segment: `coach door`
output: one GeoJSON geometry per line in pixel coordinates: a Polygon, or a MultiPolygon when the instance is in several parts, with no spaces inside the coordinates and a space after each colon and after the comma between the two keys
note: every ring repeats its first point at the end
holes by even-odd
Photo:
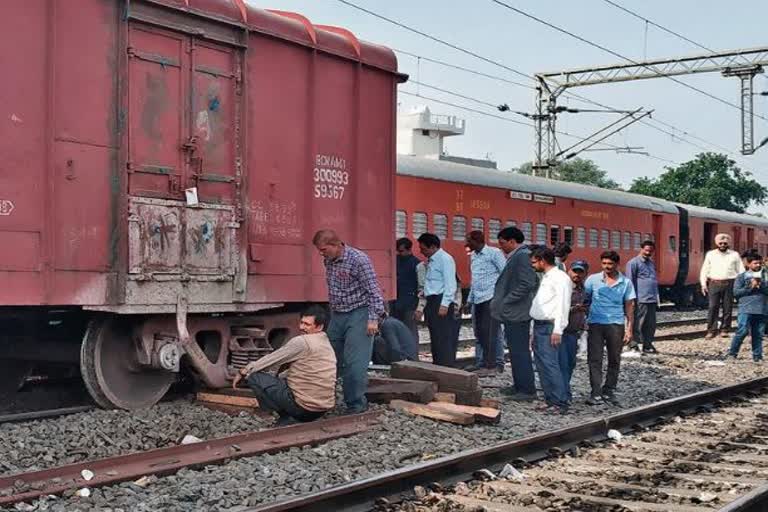
{"type": "Polygon", "coordinates": [[[232,279],[237,268],[234,252],[237,246],[238,208],[241,173],[241,130],[242,98],[240,87],[242,53],[239,49],[202,40],[193,36],[131,22],[128,39],[128,135],[129,249],[129,273],[153,276],[157,274],[194,276],[209,280],[214,276],[219,281],[232,279]]]}

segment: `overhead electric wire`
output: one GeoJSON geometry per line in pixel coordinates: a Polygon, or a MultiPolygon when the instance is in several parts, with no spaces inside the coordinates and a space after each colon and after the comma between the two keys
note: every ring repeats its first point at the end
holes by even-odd
{"type": "Polygon", "coordinates": [[[514,68],[507,66],[500,62],[483,56],[475,52],[453,44],[445,40],[409,26],[403,23],[365,8],[347,0],[337,0],[343,4],[380,19],[416,34],[434,41],[488,63],[495,65],[526,78],[531,78],[531,76],[514,68]]]}
{"type": "Polygon", "coordinates": [[[459,70],[483,77],[518,86],[526,88],[531,90],[535,90],[535,86],[526,84],[494,75],[489,74],[476,70],[443,61],[429,57],[412,53],[407,51],[393,48],[395,52],[415,58],[447,67],[459,70]]]}
{"type": "MultiPolygon", "coordinates": [[[[603,51],[637,66],[641,66],[655,73],[660,77],[668,79],[691,90],[695,91],[709,98],[741,111],[741,106],[675,78],[654,69],[650,66],[636,61],[600,44],[585,38],[577,34],[545,20],[500,0],[489,0],[492,2],[520,15],[544,25],[550,28],[603,51]]],[[[768,119],[754,112],[754,116],[767,121],[768,119]]]]}
{"type": "MultiPolygon", "coordinates": [[[[527,127],[528,128],[534,128],[533,124],[506,117],[447,101],[424,95],[418,92],[412,92],[399,89],[398,93],[421,98],[427,100],[437,103],[473,113],[527,127]]],[[[495,106],[489,102],[450,91],[445,89],[440,91],[441,92],[479,103],[484,105],[495,106]]],[[[558,130],[556,133],[560,135],[576,139],[580,142],[592,142],[593,138],[570,133],[566,131],[558,130]]],[[[648,153],[635,153],[630,151],[629,154],[638,154],[662,162],[678,165],[675,161],[648,153]]],[[[599,141],[607,150],[617,151],[626,149],[626,147],[613,144],[607,142],[599,141]]],[[[420,85],[425,86],[425,84],[420,85]]]]}
{"type": "MultiPolygon", "coordinates": [[[[460,93],[429,84],[419,81],[413,80],[409,80],[410,83],[438,91],[447,94],[488,106],[495,109],[499,109],[500,104],[495,104],[464,95],[460,93]]],[[[522,111],[510,110],[505,110],[507,111],[525,117],[530,117],[530,114],[522,111]]]]}
{"type": "Polygon", "coordinates": [[[705,50],[711,53],[716,53],[716,51],[681,34],[653,21],[611,0],[602,0],[606,3],[630,15],[643,21],[648,24],[653,26],[669,34],[677,37],[695,46],[705,50]]]}
{"type": "MultiPolygon", "coordinates": [[[[355,4],[347,0],[337,0],[341,3],[406,30],[491,64],[534,81],[534,77],[497,61],[483,56],[420,30],[355,4]]],[[[417,58],[421,57],[431,62],[472,74],[505,82],[510,82],[516,85],[525,85],[519,83],[460,66],[429,58],[401,50],[400,52],[417,58]]],[[[566,95],[593,105],[613,110],[613,108],[567,90],[566,95]]],[[[639,122],[662,133],[667,132],[643,120],[639,122]]],[[[703,141],[704,140],[685,130],[675,128],[680,132],[703,141]]],[[[688,140],[677,135],[677,139],[683,142],[691,144],[688,140]]],[[[673,161],[655,157],[651,158],[675,164],[673,161]]],[[[510,120],[501,116],[490,115],[505,120],[510,120]]],[[[406,93],[415,96],[419,96],[412,93],[406,93]]],[[[693,147],[699,147],[693,143],[693,147]]],[[[535,89],[534,85],[529,88],[535,89]]],[[[711,144],[717,148],[716,144],[711,144]]],[[[731,155],[733,152],[728,151],[731,155]]]]}

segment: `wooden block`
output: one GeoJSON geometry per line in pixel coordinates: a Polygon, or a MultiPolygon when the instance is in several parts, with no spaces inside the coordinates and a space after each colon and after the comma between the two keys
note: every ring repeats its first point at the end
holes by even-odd
{"type": "Polygon", "coordinates": [[[391,369],[391,376],[395,378],[433,381],[438,383],[439,391],[445,391],[452,392],[453,390],[468,391],[473,391],[478,389],[478,378],[477,374],[461,370],[418,361],[401,361],[392,364],[391,369]]]}
{"type": "Polygon", "coordinates": [[[460,405],[479,406],[483,397],[483,393],[482,389],[479,389],[471,391],[466,391],[458,389],[448,388],[439,388],[440,393],[441,392],[455,393],[456,397],[455,403],[460,405]]]}
{"type": "Polygon", "coordinates": [[[235,396],[226,394],[205,392],[197,392],[197,400],[203,402],[225,405],[233,406],[254,408],[258,407],[258,403],[257,399],[251,396],[235,396]]]}
{"type": "Polygon", "coordinates": [[[369,401],[380,403],[388,403],[389,401],[397,399],[421,403],[427,403],[433,400],[437,389],[437,384],[433,382],[428,381],[377,378],[375,379],[369,379],[369,384],[366,393],[369,401]]]}
{"type": "Polygon", "coordinates": [[[501,412],[500,410],[486,407],[478,407],[439,402],[432,402],[426,405],[431,408],[449,412],[457,412],[461,413],[472,414],[475,420],[479,422],[492,423],[496,423],[500,420],[501,412]]]}
{"type": "Polygon", "coordinates": [[[412,414],[440,421],[463,425],[469,425],[475,423],[474,415],[458,411],[445,411],[438,409],[432,408],[426,405],[400,400],[392,400],[390,403],[390,408],[412,414]]]}
{"type": "Polygon", "coordinates": [[[456,393],[441,392],[437,392],[434,397],[434,402],[442,402],[454,404],[456,401],[456,393]]]}
{"type": "Polygon", "coordinates": [[[483,398],[478,405],[481,407],[488,407],[496,409],[500,409],[500,401],[493,399],[483,398]]]}

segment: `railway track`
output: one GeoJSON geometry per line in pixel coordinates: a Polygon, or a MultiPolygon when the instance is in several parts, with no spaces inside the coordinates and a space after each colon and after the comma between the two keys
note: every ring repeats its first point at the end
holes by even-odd
{"type": "Polygon", "coordinates": [[[691,512],[721,508],[730,511],[765,510],[768,488],[764,484],[768,477],[768,378],[764,377],[656,403],[558,430],[484,448],[473,449],[304,496],[250,509],[255,512],[343,510],[358,511],[367,510],[417,512],[435,510],[477,510],[515,512],[526,510],[590,511],[691,512]],[[499,478],[495,476],[511,462],[524,478],[499,478]],[[619,437],[613,431],[624,434],[618,442],[608,439],[619,437]]]}
{"type": "Polygon", "coordinates": [[[0,476],[0,507],[26,502],[45,496],[75,490],[88,490],[80,496],[89,497],[91,488],[139,479],[143,477],[168,475],[188,467],[198,467],[225,462],[236,458],[274,452],[307,445],[311,445],[357,434],[378,424],[380,413],[375,412],[320,419],[314,422],[250,432],[220,438],[161,448],[33,471],[0,476]]]}
{"type": "Polygon", "coordinates": [[[82,406],[76,406],[46,409],[35,411],[30,411],[4,414],[0,415],[0,424],[20,422],[44,419],[54,418],[62,416],[92,411],[95,407],[91,405],[84,405],[82,406]]]}

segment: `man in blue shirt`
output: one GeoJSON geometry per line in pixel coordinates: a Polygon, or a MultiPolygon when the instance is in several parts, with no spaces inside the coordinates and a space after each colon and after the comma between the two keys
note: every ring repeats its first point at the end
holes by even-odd
{"type": "Polygon", "coordinates": [[[411,331],[418,343],[418,332],[416,324],[415,314],[418,304],[418,281],[416,268],[420,261],[412,252],[412,241],[408,238],[401,238],[396,241],[396,249],[397,257],[396,264],[397,298],[390,303],[390,312],[392,316],[406,325],[411,331]]]}
{"type": "Polygon", "coordinates": [[[496,281],[506,265],[506,259],[500,249],[486,245],[483,232],[478,230],[474,230],[469,233],[466,241],[471,253],[471,285],[467,303],[468,309],[472,307],[474,318],[475,335],[482,348],[483,360],[479,366],[487,371],[493,371],[496,366],[496,341],[498,337],[499,322],[491,318],[490,307],[491,299],[493,298],[496,281]]]}
{"type": "Polygon", "coordinates": [[[455,308],[454,295],[457,289],[456,270],[455,262],[452,256],[440,248],[440,239],[432,233],[424,233],[418,238],[419,248],[423,255],[428,258],[424,289],[426,304],[424,311],[424,316],[430,335],[430,342],[433,360],[434,364],[445,366],[455,366],[458,337],[457,319],[455,317],[455,308]]]}
{"type": "Polygon", "coordinates": [[[630,341],[633,330],[635,290],[630,280],[618,271],[620,256],[614,251],[606,251],[601,254],[602,272],[589,276],[585,283],[585,302],[590,305],[587,321],[589,330],[588,339],[588,360],[591,389],[591,395],[587,401],[588,405],[598,405],[605,401],[616,402],[614,393],[618,382],[622,347],[630,341]],[[604,349],[607,349],[608,365],[604,384],[602,369],[604,349]]]}
{"type": "Polygon", "coordinates": [[[638,343],[642,344],[642,350],[644,354],[657,352],[653,344],[656,328],[656,314],[659,297],[659,292],[656,268],[652,258],[655,251],[655,243],[649,239],[642,242],[639,255],[631,259],[626,266],[626,275],[632,283],[636,291],[637,296],[633,337],[633,341],[630,345],[630,348],[638,349],[638,343]]]}
{"type": "Polygon", "coordinates": [[[762,264],[760,254],[750,253],[746,257],[747,267],[746,271],[738,275],[734,283],[734,295],[738,300],[738,327],[733,337],[726,359],[736,359],[746,334],[751,333],[752,353],[754,363],[759,363],[763,360],[762,347],[762,339],[765,326],[765,320],[766,296],[768,296],[768,285],[763,278],[761,270],[762,264]]]}

